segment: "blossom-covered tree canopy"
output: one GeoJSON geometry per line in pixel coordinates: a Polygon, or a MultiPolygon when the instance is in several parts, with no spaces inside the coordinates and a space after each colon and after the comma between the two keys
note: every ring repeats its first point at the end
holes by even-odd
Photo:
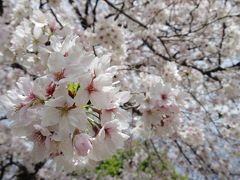
{"type": "Polygon", "coordinates": [[[206,179],[240,179],[240,174],[240,95],[240,0],[80,0],[0,0],[0,100],[1,104],[0,139],[0,179],[206,179]]]}

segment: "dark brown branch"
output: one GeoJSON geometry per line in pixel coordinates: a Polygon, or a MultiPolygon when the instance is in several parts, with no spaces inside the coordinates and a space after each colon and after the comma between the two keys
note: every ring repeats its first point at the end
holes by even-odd
{"type": "MultiPolygon", "coordinates": [[[[165,50],[169,57],[166,56],[156,51],[153,46],[147,39],[143,39],[143,44],[147,46],[154,54],[162,58],[163,60],[171,62],[174,62],[181,66],[182,66],[197,70],[198,71],[203,75],[205,75],[209,78],[213,80],[218,81],[221,87],[222,87],[222,85],[220,79],[212,74],[213,73],[220,71],[223,71],[228,70],[232,68],[240,67],[240,62],[232,66],[225,68],[221,68],[223,67],[218,66],[215,68],[207,70],[199,68],[199,67],[189,64],[188,64],[186,60],[182,62],[177,62],[175,58],[171,57],[171,56],[168,51],[168,50],[163,41],[161,41],[165,50]]],[[[158,38],[160,38],[159,36],[158,38]]]]}
{"type": "Polygon", "coordinates": [[[148,27],[144,24],[136,19],[135,19],[126,13],[122,10],[118,8],[113,4],[107,0],[102,0],[105,2],[111,7],[128,18],[139,25],[140,26],[144,28],[144,29],[148,29],[148,27]]]}
{"type": "Polygon", "coordinates": [[[7,118],[7,116],[2,116],[1,118],[0,116],[0,121],[8,119],[7,118]]]}
{"type": "Polygon", "coordinates": [[[4,11],[3,2],[3,0],[0,0],[0,16],[2,16],[4,11]]]}
{"type": "Polygon", "coordinates": [[[46,2],[42,2],[42,0],[40,0],[39,9],[43,9],[43,6],[48,3],[46,2]]]}
{"type": "Polygon", "coordinates": [[[71,4],[75,12],[78,17],[81,24],[84,29],[86,29],[91,26],[89,25],[86,18],[84,18],[78,8],[74,6],[74,1],[73,0],[69,0],[70,6],[71,4]]]}
{"type": "Polygon", "coordinates": [[[60,26],[60,29],[64,28],[63,27],[62,23],[61,23],[57,17],[57,16],[51,7],[49,9],[51,13],[54,17],[56,21],[60,26]]]}
{"type": "Polygon", "coordinates": [[[223,44],[226,32],[225,34],[225,32],[227,27],[225,23],[223,23],[222,26],[222,34],[219,46],[218,55],[218,64],[220,67],[221,63],[221,58],[222,54],[221,56],[221,51],[223,44]]]}
{"type": "MultiPolygon", "coordinates": [[[[162,36],[160,37],[165,38],[180,37],[189,36],[190,34],[197,33],[202,30],[206,28],[210,25],[216,22],[221,21],[228,18],[240,18],[240,14],[236,14],[234,15],[228,15],[220,17],[214,20],[207,23],[203,24],[198,28],[195,28],[197,29],[191,31],[191,32],[184,33],[180,34],[182,33],[176,33],[175,31],[175,34],[170,36],[162,36]]],[[[173,28],[173,26],[169,24],[165,24],[172,27],[170,28],[173,28]]],[[[174,28],[177,30],[179,29],[174,28]]]]}
{"type": "Polygon", "coordinates": [[[193,149],[193,147],[186,143],[185,143],[190,149],[193,154],[201,161],[202,161],[202,163],[206,165],[212,173],[217,174],[217,172],[213,169],[212,169],[210,164],[205,161],[203,157],[202,157],[197,153],[195,149],[193,149]]]}
{"type": "Polygon", "coordinates": [[[35,79],[39,76],[29,73],[25,67],[20,64],[16,62],[14,63],[13,63],[9,66],[15,69],[19,69],[23,71],[25,73],[23,74],[28,74],[30,76],[34,79],[35,79]]]}
{"type": "Polygon", "coordinates": [[[197,5],[191,10],[189,14],[191,18],[190,20],[189,27],[189,32],[193,31],[192,30],[192,26],[194,19],[194,18],[193,14],[196,9],[198,9],[198,8],[200,4],[200,2],[195,4],[197,5]]]}
{"type": "Polygon", "coordinates": [[[84,11],[86,16],[88,16],[89,12],[88,13],[89,8],[91,5],[91,0],[87,0],[85,6],[85,11],[84,11]]]}
{"type": "Polygon", "coordinates": [[[179,150],[183,156],[187,161],[191,166],[192,164],[192,163],[188,157],[183,150],[181,146],[178,142],[179,141],[175,140],[174,141],[177,146],[179,150]]]}
{"type": "Polygon", "coordinates": [[[96,0],[94,7],[92,11],[93,15],[93,23],[94,25],[96,21],[97,22],[96,16],[96,12],[99,0],[96,0]]]}
{"type": "Polygon", "coordinates": [[[24,179],[32,180],[37,179],[37,174],[42,167],[44,166],[45,162],[45,161],[37,163],[33,165],[34,167],[34,171],[32,172],[28,170],[26,166],[19,162],[14,160],[14,158],[13,154],[7,154],[5,160],[6,161],[5,164],[2,160],[0,163],[0,179],[4,179],[4,176],[7,169],[8,168],[12,166],[16,166],[18,168],[16,174],[15,174],[9,179],[12,179],[16,177],[19,180],[26,180],[24,179]]]}
{"type": "Polygon", "coordinates": [[[144,46],[145,44],[152,52],[166,61],[170,61],[170,62],[173,60],[157,52],[153,47],[147,40],[143,39],[144,46]]]}
{"type": "Polygon", "coordinates": [[[210,121],[214,126],[216,129],[218,133],[219,137],[223,137],[223,136],[219,130],[215,122],[212,118],[210,114],[203,104],[202,104],[192,92],[188,91],[188,92],[197,103],[201,106],[204,111],[208,116],[210,121]]]}
{"type": "Polygon", "coordinates": [[[165,167],[165,164],[163,160],[159,154],[159,153],[152,139],[150,139],[150,142],[157,157],[161,162],[164,167],[165,167]]]}

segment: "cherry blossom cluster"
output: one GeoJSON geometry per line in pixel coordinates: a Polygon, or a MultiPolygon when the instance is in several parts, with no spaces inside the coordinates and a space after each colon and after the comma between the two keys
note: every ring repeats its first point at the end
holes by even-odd
{"type": "Polygon", "coordinates": [[[13,120],[11,127],[16,135],[25,137],[33,143],[33,157],[35,161],[40,161],[51,158],[66,168],[93,161],[103,160],[109,157],[115,153],[117,149],[122,148],[129,136],[123,132],[128,126],[128,112],[119,107],[127,102],[131,97],[129,91],[120,91],[120,87],[118,82],[112,79],[116,73],[116,68],[110,64],[112,54],[106,53],[104,55],[96,56],[85,48],[81,42],[82,40],[71,28],[67,27],[60,28],[49,20],[48,16],[39,10],[35,10],[30,19],[24,19],[16,28],[11,40],[11,50],[19,63],[25,67],[29,67],[31,73],[35,72],[34,80],[30,77],[21,77],[17,83],[17,88],[8,91],[7,95],[1,97],[1,101],[8,109],[8,119],[13,120]]]}
{"type": "Polygon", "coordinates": [[[145,90],[137,99],[138,103],[140,104],[139,109],[142,114],[142,120],[137,123],[137,128],[133,131],[145,131],[144,134],[148,136],[159,137],[170,137],[178,132],[178,128],[180,124],[180,110],[177,101],[177,96],[176,91],[168,85],[164,83],[162,79],[158,76],[141,74],[143,81],[143,90],[145,90]]]}
{"type": "MultiPolygon", "coordinates": [[[[151,0],[126,1],[110,0],[71,0],[67,1],[55,0],[0,0],[0,50],[0,78],[1,84],[0,93],[5,95],[0,97],[0,101],[9,111],[6,117],[12,121],[11,128],[17,137],[25,138],[32,144],[34,160],[38,162],[54,159],[49,161],[72,171],[83,165],[92,165],[111,156],[124,145],[142,159],[139,163],[153,158],[151,152],[156,153],[156,164],[162,160],[162,153],[191,177],[199,179],[209,177],[224,179],[240,174],[234,170],[239,142],[239,57],[239,12],[240,4],[238,0],[201,1],[151,0]],[[139,142],[142,153],[136,150],[135,143],[139,142]]],[[[130,169],[134,164],[134,160],[127,164],[125,169],[130,169]]],[[[154,159],[148,164],[154,168],[154,159]]],[[[8,122],[4,115],[0,118],[8,122]]],[[[156,171],[161,175],[165,173],[156,171]]],[[[6,146],[4,153],[8,151],[6,146]]]]}
{"type": "Polygon", "coordinates": [[[110,55],[106,55],[101,57],[96,57],[81,50],[81,46],[76,43],[78,37],[72,37],[70,42],[64,42],[73,47],[66,53],[56,52],[52,52],[47,60],[48,73],[32,81],[26,77],[20,78],[17,84],[18,88],[13,90],[9,91],[3,101],[11,110],[8,114],[8,118],[15,121],[12,126],[19,135],[26,135],[34,144],[34,152],[36,160],[38,161],[51,157],[54,159],[58,159],[71,162],[79,161],[79,157],[85,157],[92,160],[101,160],[106,158],[113,154],[117,148],[123,147],[123,142],[129,137],[121,131],[127,128],[128,113],[118,107],[130,99],[130,93],[125,91],[119,92],[119,88],[114,85],[112,79],[114,73],[110,66],[110,55]],[[78,51],[73,50],[77,47],[78,51]]]}

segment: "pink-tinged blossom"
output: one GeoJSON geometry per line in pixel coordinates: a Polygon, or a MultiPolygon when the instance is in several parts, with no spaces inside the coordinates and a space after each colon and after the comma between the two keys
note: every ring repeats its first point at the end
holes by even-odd
{"type": "Polygon", "coordinates": [[[77,134],[74,138],[73,143],[76,151],[79,156],[87,156],[90,150],[92,150],[93,146],[92,148],[92,144],[91,144],[89,135],[85,134],[84,134],[80,133],[82,134],[77,134]]]}
{"type": "Polygon", "coordinates": [[[115,153],[117,149],[122,148],[128,136],[122,132],[128,128],[128,112],[120,108],[131,98],[129,91],[120,91],[119,81],[113,82],[114,75],[117,73],[117,67],[111,64],[112,56],[108,53],[104,53],[100,55],[95,54],[91,51],[86,49],[81,42],[79,37],[74,34],[71,27],[64,26],[62,29],[58,29],[57,25],[52,25],[49,21],[49,17],[40,10],[31,12],[29,17],[22,21],[16,28],[11,40],[12,45],[11,50],[16,56],[16,62],[24,67],[29,75],[34,74],[34,81],[29,78],[20,78],[16,89],[7,93],[9,94],[0,99],[10,109],[8,118],[13,119],[12,128],[17,136],[24,136],[33,143],[33,156],[36,161],[51,158],[56,162],[59,167],[63,166],[68,169],[73,166],[87,162],[106,159],[115,153]]]}
{"type": "MultiPolygon", "coordinates": [[[[50,148],[49,153],[49,157],[55,160],[55,161],[61,159],[68,159],[69,161],[73,161],[73,155],[74,150],[72,144],[72,140],[70,136],[63,136],[59,134],[52,135],[51,140],[50,148]]],[[[73,164],[70,165],[73,166],[73,164]]]]}
{"type": "MultiPolygon", "coordinates": [[[[67,89],[62,86],[60,91],[65,91],[62,95],[54,99],[52,99],[46,102],[44,107],[40,113],[42,121],[42,125],[46,127],[49,126],[58,125],[58,129],[59,133],[64,134],[69,134],[74,131],[72,130],[75,128],[81,127],[83,129],[87,127],[87,118],[85,113],[83,109],[79,107],[76,106],[74,101],[67,93],[67,89]]],[[[56,93],[60,93],[56,90],[55,95],[56,97],[56,93]]]]}
{"type": "Polygon", "coordinates": [[[195,125],[191,124],[189,125],[188,126],[183,128],[179,133],[180,136],[183,140],[185,142],[193,146],[193,147],[197,147],[204,144],[205,138],[205,136],[203,132],[202,128],[199,127],[195,125]]]}
{"type": "Polygon", "coordinates": [[[143,126],[149,135],[155,136],[168,137],[174,135],[178,130],[180,123],[180,111],[178,105],[176,101],[176,95],[171,88],[163,83],[161,78],[157,76],[152,76],[150,75],[144,78],[145,84],[144,84],[146,91],[146,97],[141,97],[139,101],[140,105],[139,109],[142,113],[143,126]]]}
{"type": "Polygon", "coordinates": [[[98,134],[92,142],[93,146],[93,148],[91,152],[90,150],[89,158],[97,161],[105,159],[108,157],[109,157],[115,153],[117,149],[123,148],[124,144],[124,142],[130,137],[122,132],[122,129],[120,128],[118,120],[114,120],[104,124],[104,125],[100,130],[98,134]]]}
{"type": "Polygon", "coordinates": [[[50,73],[49,75],[57,84],[68,82],[73,82],[78,80],[78,78],[84,76],[85,72],[87,70],[90,63],[93,58],[91,55],[80,56],[80,54],[76,53],[66,52],[68,53],[63,54],[59,52],[54,52],[49,56],[48,63],[48,68],[50,73]]]}
{"type": "Polygon", "coordinates": [[[103,124],[112,120],[113,119],[117,119],[120,121],[121,125],[121,126],[125,126],[128,127],[128,125],[129,113],[125,110],[119,107],[119,106],[124,104],[124,103],[128,102],[131,97],[130,93],[128,91],[124,91],[122,92],[118,92],[112,95],[111,100],[111,101],[106,103],[104,108],[101,111],[101,120],[102,124],[103,124]]]}
{"type": "Polygon", "coordinates": [[[104,102],[108,102],[109,100],[109,93],[114,89],[110,86],[111,84],[112,77],[107,74],[100,74],[100,75],[96,77],[95,73],[91,74],[89,73],[82,77],[81,78],[80,82],[82,82],[80,85],[81,87],[77,93],[75,98],[77,106],[80,102],[80,104],[85,103],[85,104],[90,100],[92,104],[99,108],[101,108],[104,102]]]}
{"type": "MultiPolygon", "coordinates": [[[[0,71],[1,92],[5,93],[21,75],[32,78],[20,78],[15,89],[10,91],[0,98],[8,112],[7,116],[12,122],[10,126],[14,134],[33,142],[33,156],[36,161],[51,159],[66,170],[77,172],[82,165],[111,157],[117,149],[123,147],[126,137],[125,132],[132,132],[133,139],[129,142],[131,150],[141,149],[140,153],[136,153],[132,159],[123,163],[120,178],[125,179],[161,179],[163,174],[168,180],[168,173],[176,173],[171,165],[158,172],[148,174],[149,170],[139,173],[132,173],[138,170],[139,164],[151,156],[151,166],[159,165],[159,161],[166,162],[173,161],[179,171],[197,179],[209,178],[222,179],[236,179],[240,173],[236,166],[238,162],[240,130],[239,119],[239,58],[240,49],[239,12],[240,0],[222,1],[210,0],[196,1],[182,0],[170,1],[125,1],[122,5],[113,0],[107,3],[84,1],[75,1],[47,0],[43,1],[15,0],[5,1],[1,0],[0,21],[0,66],[3,67],[0,71]],[[138,148],[133,148],[135,137],[146,142],[138,148]],[[76,9],[82,14],[81,23],[76,15],[76,9]],[[121,14],[116,16],[116,8],[121,9],[121,14]],[[189,123],[197,121],[197,125],[189,123]],[[22,73],[12,74],[13,71],[22,73]]],[[[7,167],[1,162],[2,167],[6,167],[2,179],[16,178],[26,172],[39,179],[66,179],[70,177],[51,177],[32,172],[34,168],[31,159],[26,149],[19,145],[17,140],[7,133],[3,136],[0,131],[0,159],[4,161],[8,160],[9,155],[13,155],[10,160],[14,162],[17,154],[21,155],[18,162],[13,168],[7,167]],[[31,167],[31,171],[16,168],[20,164],[31,167]],[[14,176],[9,176],[13,171],[19,173],[14,176]],[[11,143],[10,147],[5,145],[11,143]]],[[[1,117],[4,123],[9,121],[1,117]]]]}
{"type": "Polygon", "coordinates": [[[150,109],[143,112],[143,114],[142,118],[144,123],[144,127],[145,127],[147,131],[149,130],[153,132],[153,135],[162,136],[162,137],[166,136],[170,136],[177,132],[177,129],[180,123],[179,118],[179,109],[177,106],[173,105],[170,106],[162,107],[161,107],[157,109],[150,109]]]}
{"type": "Polygon", "coordinates": [[[31,135],[30,133],[30,138],[33,142],[34,143],[33,150],[33,157],[36,162],[42,161],[43,160],[49,158],[49,154],[51,139],[51,134],[49,130],[48,129],[36,124],[34,125],[33,126],[34,130],[33,128],[31,135]]]}
{"type": "Polygon", "coordinates": [[[2,96],[1,100],[4,105],[9,109],[8,114],[8,118],[12,120],[17,120],[13,123],[15,124],[23,125],[25,124],[26,125],[32,122],[34,118],[33,118],[35,114],[35,107],[43,106],[42,105],[43,100],[39,98],[37,91],[35,92],[33,88],[33,82],[28,78],[23,77],[19,79],[19,82],[17,82],[17,89],[12,90],[7,92],[7,95],[3,96],[2,96]]]}

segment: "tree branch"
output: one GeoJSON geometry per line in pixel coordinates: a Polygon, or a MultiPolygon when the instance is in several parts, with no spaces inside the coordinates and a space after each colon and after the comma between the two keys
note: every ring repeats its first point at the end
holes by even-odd
{"type": "Polygon", "coordinates": [[[7,116],[2,116],[1,118],[0,116],[0,121],[8,119],[7,118],[7,116]]]}
{"type": "Polygon", "coordinates": [[[0,16],[2,16],[4,11],[3,2],[3,0],[0,0],[0,16]]]}
{"type": "Polygon", "coordinates": [[[128,18],[139,25],[140,26],[144,28],[144,29],[148,29],[148,27],[144,24],[138,20],[136,19],[135,19],[126,13],[122,10],[118,8],[113,4],[107,0],[102,0],[105,2],[111,7],[128,18]]]}

